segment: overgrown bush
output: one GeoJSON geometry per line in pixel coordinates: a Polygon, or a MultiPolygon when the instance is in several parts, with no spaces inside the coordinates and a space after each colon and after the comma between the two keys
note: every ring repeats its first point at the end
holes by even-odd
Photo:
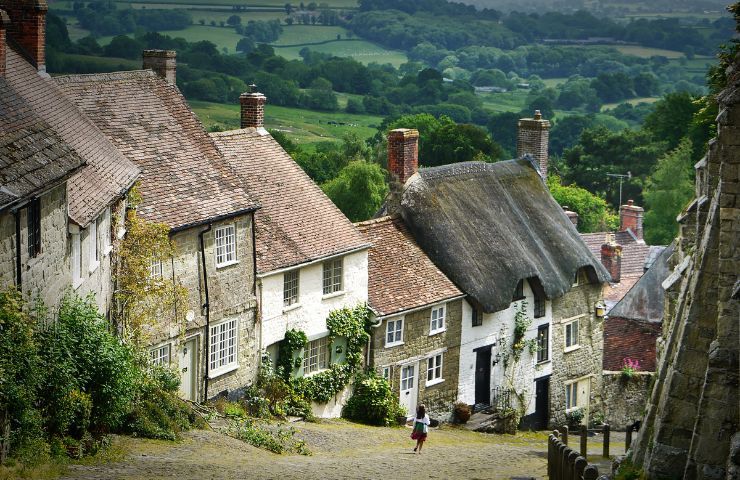
{"type": "Polygon", "coordinates": [[[359,374],[356,379],[352,395],[343,409],[342,415],[348,419],[372,425],[386,426],[395,424],[399,416],[405,416],[405,411],[401,406],[393,393],[387,380],[379,376],[372,370],[363,374],[359,374]]]}
{"type": "Polygon", "coordinates": [[[579,408],[566,413],[565,415],[567,424],[568,424],[569,428],[579,428],[584,417],[584,410],[579,408]]]}
{"type": "Polygon", "coordinates": [[[463,402],[456,402],[453,407],[453,415],[455,423],[464,424],[470,419],[472,413],[470,406],[463,402]]]}

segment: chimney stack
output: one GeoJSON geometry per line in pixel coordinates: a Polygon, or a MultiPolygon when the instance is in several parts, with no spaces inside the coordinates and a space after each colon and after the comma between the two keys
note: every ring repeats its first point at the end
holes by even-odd
{"type": "Polygon", "coordinates": [[[644,208],[634,205],[633,200],[629,199],[626,205],[620,206],[620,231],[624,231],[631,230],[632,232],[638,240],[643,240],[643,220],[644,208]]]}
{"type": "Polygon", "coordinates": [[[7,47],[7,42],[6,31],[10,24],[9,16],[5,11],[0,9],[0,76],[4,76],[6,69],[7,47]]]}
{"type": "Polygon", "coordinates": [[[22,53],[33,63],[39,72],[46,73],[45,60],[45,30],[48,7],[46,0],[13,0],[2,3],[10,20],[10,24],[7,32],[20,48],[22,53]]]}
{"type": "Polygon", "coordinates": [[[578,225],[579,216],[576,212],[569,210],[569,206],[564,206],[562,207],[564,211],[564,212],[573,225],[577,227],[578,225]]]}
{"type": "Polygon", "coordinates": [[[245,92],[240,95],[241,116],[241,128],[263,128],[264,120],[264,106],[267,100],[265,95],[256,91],[256,85],[250,85],[250,92],[245,92]]]}
{"type": "Polygon", "coordinates": [[[388,170],[391,176],[395,178],[402,186],[413,175],[418,171],[418,146],[419,132],[415,129],[409,129],[402,128],[389,131],[387,139],[388,143],[387,148],[388,170]]]}
{"type": "Polygon", "coordinates": [[[550,121],[542,119],[541,111],[536,110],[533,118],[523,118],[518,121],[517,144],[517,157],[521,157],[526,154],[532,155],[538,164],[543,178],[547,177],[548,157],[548,148],[550,121]]]}
{"type": "Polygon", "coordinates": [[[617,244],[612,234],[607,234],[605,242],[601,247],[601,262],[612,278],[612,283],[619,283],[621,279],[621,268],[622,248],[623,247],[617,244]]]}
{"type": "Polygon", "coordinates": [[[143,57],[143,69],[151,69],[159,76],[165,79],[169,84],[174,85],[176,84],[176,51],[172,50],[144,50],[142,55],[143,57]]]}

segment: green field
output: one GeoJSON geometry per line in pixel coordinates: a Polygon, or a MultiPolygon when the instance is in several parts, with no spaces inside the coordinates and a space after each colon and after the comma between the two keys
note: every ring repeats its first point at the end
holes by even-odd
{"type": "Polygon", "coordinates": [[[342,27],[330,26],[302,25],[294,25],[290,26],[283,26],[283,32],[278,40],[271,45],[291,45],[320,42],[332,40],[336,40],[338,34],[343,38],[347,38],[348,31],[342,27]]]}
{"type": "MultiPolygon", "coordinates": [[[[351,57],[364,64],[375,63],[381,64],[390,63],[396,67],[408,61],[406,54],[400,51],[390,50],[370,42],[358,40],[350,41],[335,41],[330,43],[319,45],[308,45],[309,49],[319,52],[326,53],[341,57],[351,57]]],[[[289,59],[300,59],[299,51],[305,47],[301,46],[296,47],[276,48],[275,50],[277,54],[289,59]]]]}
{"type": "Polygon", "coordinates": [[[193,23],[197,25],[202,18],[208,25],[212,21],[218,22],[227,20],[230,16],[235,15],[241,17],[243,26],[250,21],[258,21],[283,20],[285,16],[284,13],[276,12],[234,12],[229,9],[221,11],[197,9],[187,9],[192,16],[193,23]]]}
{"type": "Polygon", "coordinates": [[[631,55],[643,58],[649,58],[653,56],[663,56],[670,59],[683,57],[684,53],[679,51],[667,50],[657,48],[645,47],[633,45],[619,45],[613,47],[624,54],[631,55]]]}
{"type": "Polygon", "coordinates": [[[600,111],[604,111],[608,109],[612,109],[623,103],[627,103],[632,105],[636,105],[642,103],[653,103],[659,100],[662,97],[638,97],[613,103],[603,104],[600,111]]]}
{"type": "MultiPolygon", "coordinates": [[[[196,3],[192,0],[133,0],[129,1],[123,0],[116,0],[116,3],[128,3],[140,6],[145,4],[150,8],[171,8],[194,7],[198,8],[207,7],[230,7],[236,5],[242,6],[249,10],[274,10],[279,9],[283,10],[286,3],[291,3],[284,0],[259,0],[255,2],[246,3],[242,0],[201,0],[196,3]]],[[[357,0],[322,0],[322,4],[327,4],[327,8],[334,9],[353,9],[357,8],[357,0]]],[[[62,0],[50,3],[51,9],[71,9],[73,0],[62,0]]],[[[299,2],[291,2],[297,7],[299,2]]]]}
{"type": "MultiPolygon", "coordinates": [[[[242,37],[235,32],[233,28],[227,27],[218,27],[194,25],[182,30],[168,30],[158,32],[175,38],[180,37],[185,39],[190,42],[194,42],[206,40],[215,44],[221,52],[225,48],[229,54],[236,53],[236,45],[242,37]]],[[[113,37],[107,36],[98,38],[99,45],[107,45],[113,37]]],[[[128,35],[133,37],[133,33],[128,35]]]]}
{"type": "MultiPolygon", "coordinates": [[[[382,117],[367,115],[357,115],[340,112],[319,112],[294,108],[276,106],[267,104],[265,111],[265,126],[269,129],[275,129],[285,132],[290,138],[299,143],[304,144],[339,140],[346,132],[352,132],[363,138],[368,138],[375,135],[377,126],[382,122],[382,117]],[[345,123],[343,125],[332,125],[327,122],[345,123]]],[[[215,125],[225,129],[232,129],[239,128],[239,106],[197,101],[189,101],[191,107],[208,130],[215,125]]]]}
{"type": "Polygon", "coordinates": [[[561,84],[565,83],[568,79],[565,77],[561,77],[559,78],[555,78],[543,79],[544,84],[545,83],[546,87],[556,87],[560,84],[561,84]]]}
{"type": "Polygon", "coordinates": [[[525,90],[512,90],[512,91],[501,93],[490,93],[481,95],[484,108],[492,112],[498,113],[505,112],[520,112],[525,106],[527,97],[529,92],[525,90]]]}

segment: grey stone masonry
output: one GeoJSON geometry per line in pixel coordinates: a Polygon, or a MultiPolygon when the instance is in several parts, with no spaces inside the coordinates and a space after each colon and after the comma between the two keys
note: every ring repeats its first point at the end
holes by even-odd
{"type": "Polygon", "coordinates": [[[533,118],[526,118],[520,119],[518,123],[517,144],[517,156],[520,157],[526,154],[532,155],[536,161],[543,177],[546,178],[548,166],[548,149],[550,122],[542,118],[540,111],[536,110],[533,118]]]}
{"type": "Polygon", "coordinates": [[[176,51],[170,50],[143,50],[143,69],[151,69],[159,76],[165,79],[169,84],[174,85],[176,84],[176,51]]]}

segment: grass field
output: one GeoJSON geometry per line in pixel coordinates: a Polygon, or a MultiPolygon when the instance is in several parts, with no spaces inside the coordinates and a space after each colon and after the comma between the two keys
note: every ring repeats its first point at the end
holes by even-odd
{"type": "Polygon", "coordinates": [[[193,23],[197,25],[202,18],[208,25],[212,21],[220,22],[225,21],[231,16],[235,14],[240,17],[244,25],[251,20],[258,21],[283,20],[285,16],[282,12],[234,12],[230,9],[226,9],[222,11],[195,9],[188,9],[189,13],[192,15],[193,23]]]}
{"type": "MultiPolygon", "coordinates": [[[[408,61],[406,54],[400,51],[390,50],[370,42],[356,40],[358,41],[337,41],[321,45],[309,45],[308,48],[315,51],[342,57],[351,57],[364,64],[373,63],[377,63],[381,64],[390,63],[396,67],[408,61]]],[[[299,51],[304,47],[298,46],[299,47],[275,48],[277,54],[289,59],[300,59],[299,51]]]]}
{"type": "Polygon", "coordinates": [[[684,56],[683,52],[670,50],[632,45],[619,45],[614,47],[623,54],[632,55],[643,58],[648,58],[654,56],[663,56],[670,59],[683,57],[684,56]]]}
{"type": "Polygon", "coordinates": [[[623,100],[619,102],[604,104],[602,105],[601,110],[602,111],[609,109],[612,109],[623,103],[627,103],[632,105],[636,105],[640,103],[653,103],[659,100],[662,97],[639,97],[634,99],[623,100]]]}
{"type": "Polygon", "coordinates": [[[291,25],[293,26],[283,26],[283,32],[278,40],[271,45],[289,45],[318,42],[336,39],[337,35],[341,35],[341,38],[347,38],[347,30],[341,27],[327,26],[291,25]]]}
{"type": "Polygon", "coordinates": [[[503,112],[519,112],[525,107],[528,91],[522,90],[513,90],[513,91],[502,93],[492,93],[481,95],[484,108],[492,112],[500,113],[503,112]]]}
{"type": "MultiPolygon", "coordinates": [[[[265,111],[265,126],[269,129],[277,129],[285,132],[290,138],[299,143],[306,144],[328,141],[338,141],[346,132],[354,132],[362,138],[368,138],[376,133],[376,127],[382,122],[382,117],[367,115],[356,115],[339,112],[319,112],[300,109],[276,106],[267,104],[265,111]],[[341,123],[346,125],[329,125],[329,121],[341,123]]],[[[239,106],[197,101],[190,101],[190,105],[207,129],[216,125],[224,129],[232,129],[239,128],[239,106]]]]}
{"type": "MultiPolygon", "coordinates": [[[[225,6],[240,5],[249,9],[273,8],[284,8],[286,3],[291,3],[284,0],[258,0],[246,3],[242,0],[200,0],[198,5],[207,6],[225,6]]],[[[357,8],[357,0],[322,0],[322,4],[327,4],[327,8],[338,9],[352,9],[357,8]]],[[[144,4],[142,3],[167,4],[178,4],[193,5],[193,0],[153,0],[149,2],[145,0],[134,0],[130,3],[144,4]]],[[[297,2],[293,3],[297,6],[297,2]]]]}
{"type": "MultiPolygon", "coordinates": [[[[174,38],[180,37],[185,39],[190,42],[195,42],[205,40],[209,41],[215,44],[221,52],[225,48],[230,55],[236,52],[236,45],[242,37],[235,32],[233,28],[225,27],[218,27],[193,25],[185,29],[181,30],[160,31],[159,33],[170,36],[174,38]]],[[[98,38],[99,45],[106,45],[111,42],[112,36],[107,36],[98,38]]],[[[128,35],[133,37],[133,34],[128,35]]]]}
{"type": "Polygon", "coordinates": [[[544,84],[545,83],[546,87],[555,87],[560,84],[564,83],[568,80],[567,79],[566,77],[562,77],[558,78],[555,78],[543,79],[544,84]]]}

